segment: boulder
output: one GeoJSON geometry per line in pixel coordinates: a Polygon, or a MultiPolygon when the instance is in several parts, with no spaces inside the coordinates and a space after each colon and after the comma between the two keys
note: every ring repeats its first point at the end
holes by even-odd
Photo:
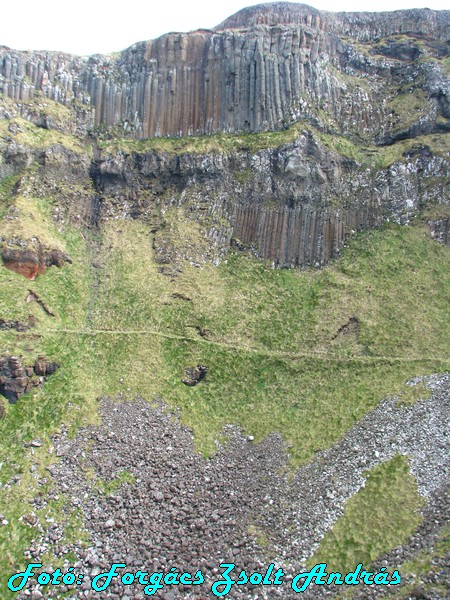
{"type": "Polygon", "coordinates": [[[188,377],[182,380],[183,383],[188,386],[195,386],[205,377],[208,370],[207,366],[200,364],[194,367],[185,368],[185,372],[188,377]]]}
{"type": "Polygon", "coordinates": [[[27,366],[23,366],[21,361],[18,357],[12,356],[4,356],[0,358],[0,394],[4,396],[10,403],[16,403],[19,398],[26,393],[30,392],[33,388],[40,387],[44,382],[47,377],[54,373],[59,366],[57,363],[49,361],[43,357],[39,357],[36,361],[33,367],[27,366]]]}
{"type": "Polygon", "coordinates": [[[60,268],[67,262],[72,262],[69,256],[58,250],[28,249],[4,248],[1,253],[2,260],[6,268],[22,275],[31,280],[35,279],[37,275],[44,273],[47,267],[56,266],[60,268]]]}

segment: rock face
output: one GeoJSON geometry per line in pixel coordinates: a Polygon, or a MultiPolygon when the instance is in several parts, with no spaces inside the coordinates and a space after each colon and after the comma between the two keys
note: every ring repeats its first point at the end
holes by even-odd
{"type": "Polygon", "coordinates": [[[5,267],[24,276],[30,280],[34,280],[38,274],[43,274],[47,268],[53,266],[62,267],[67,262],[71,263],[70,257],[58,250],[45,251],[41,247],[39,251],[30,249],[23,250],[8,248],[4,248],[1,255],[5,267]]]}
{"type": "Polygon", "coordinates": [[[184,384],[191,387],[196,386],[199,382],[203,380],[206,375],[208,371],[208,367],[204,365],[199,364],[199,365],[185,369],[186,374],[188,378],[181,380],[184,384]]]}
{"type": "MultiPolygon", "coordinates": [[[[320,266],[339,254],[350,234],[391,221],[407,223],[428,205],[443,206],[448,196],[449,159],[447,137],[450,127],[450,79],[448,75],[450,11],[413,10],[388,13],[327,13],[302,4],[274,3],[255,6],[240,11],[214,29],[168,34],[152,41],[137,43],[117,56],[93,56],[85,58],[50,52],[19,52],[0,46],[0,118],[10,121],[0,141],[0,178],[21,175],[32,163],[40,167],[29,195],[45,191],[57,198],[54,219],[59,224],[69,221],[93,227],[108,219],[142,219],[148,225],[159,270],[170,276],[178,275],[182,258],[198,266],[206,261],[219,262],[231,246],[251,252],[279,266],[320,266]],[[23,144],[27,122],[44,131],[57,131],[92,143],[93,155],[54,142],[45,148],[23,144]],[[197,227],[198,244],[184,244],[171,227],[170,214],[173,207],[189,227],[197,227]],[[137,137],[188,136],[153,149],[137,137]],[[191,138],[191,134],[217,134],[202,146],[205,138],[191,138]],[[54,100],[66,116],[47,106],[47,99],[54,100]]],[[[64,258],[48,252],[45,259],[28,249],[3,251],[4,264],[31,279],[64,258]]],[[[448,215],[439,209],[429,219],[432,237],[445,243],[448,239],[448,215]]]]}
{"type": "Polygon", "coordinates": [[[36,319],[33,315],[29,315],[27,323],[20,321],[14,321],[10,320],[0,319],[0,331],[11,330],[15,330],[18,332],[24,332],[34,327],[36,323],[36,319]]]}
{"type": "Polygon", "coordinates": [[[0,394],[4,396],[10,403],[16,403],[20,396],[31,391],[32,389],[42,385],[46,377],[52,374],[59,368],[58,364],[50,361],[43,357],[39,357],[35,362],[33,366],[23,367],[21,360],[17,357],[12,356],[8,357],[0,357],[0,394]]]}
{"type": "Polygon", "coordinates": [[[149,222],[156,231],[154,247],[158,262],[165,264],[173,261],[170,245],[170,233],[164,215],[170,207],[178,206],[187,222],[200,224],[201,233],[210,241],[209,249],[183,256],[194,262],[220,259],[230,246],[249,250],[279,266],[323,265],[331,258],[337,256],[352,232],[379,226],[388,220],[406,224],[426,203],[444,202],[450,167],[448,159],[417,152],[407,158],[400,155],[399,160],[384,168],[359,163],[330,150],[310,130],[304,130],[295,141],[277,148],[253,152],[237,151],[233,154],[185,154],[175,157],[165,154],[107,155],[97,162],[94,178],[99,195],[99,219],[138,217],[149,222]]]}
{"type": "Polygon", "coordinates": [[[342,129],[382,140],[391,128],[389,107],[385,101],[396,95],[391,82],[427,81],[429,105],[420,127],[424,130],[433,131],[437,114],[450,118],[448,82],[435,64],[418,64],[418,58],[424,54],[428,41],[433,40],[432,53],[436,59],[448,56],[449,11],[412,10],[389,13],[324,13],[303,4],[273,3],[244,9],[212,30],[199,30],[188,33],[170,33],[152,41],[138,43],[123,51],[118,58],[97,55],[85,58],[50,52],[17,52],[5,47],[0,48],[0,92],[18,101],[28,100],[38,92],[68,106],[77,105],[77,121],[98,126],[120,125],[138,137],[241,131],[262,131],[280,128],[302,117],[320,117],[318,109],[325,111],[342,129]],[[385,45],[376,44],[382,37],[408,35],[408,42],[391,40],[385,45]]]}

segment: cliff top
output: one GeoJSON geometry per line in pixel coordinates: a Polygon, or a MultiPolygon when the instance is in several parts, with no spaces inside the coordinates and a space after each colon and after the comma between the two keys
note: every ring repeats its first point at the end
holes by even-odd
{"type": "Polygon", "coordinates": [[[336,12],[322,11],[303,3],[277,2],[260,4],[244,8],[231,16],[215,27],[216,31],[232,29],[248,28],[259,25],[269,26],[286,25],[304,25],[340,34],[351,35],[353,31],[357,35],[363,29],[378,30],[382,23],[393,25],[402,20],[404,32],[417,33],[427,33],[431,29],[444,29],[448,32],[450,24],[450,10],[435,11],[427,8],[401,10],[385,12],[336,12]]]}
{"type": "Polygon", "coordinates": [[[300,3],[282,2],[276,2],[272,3],[264,3],[247,7],[237,12],[226,19],[214,29],[219,30],[234,28],[249,27],[256,25],[264,25],[273,26],[283,24],[303,24],[313,17],[318,19],[323,12],[308,5],[300,3]]]}

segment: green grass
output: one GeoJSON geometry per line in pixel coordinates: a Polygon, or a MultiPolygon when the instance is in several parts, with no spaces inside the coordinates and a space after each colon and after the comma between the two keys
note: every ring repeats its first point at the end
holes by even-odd
{"type": "Polygon", "coordinates": [[[425,400],[430,398],[432,394],[431,390],[428,388],[424,382],[420,382],[414,385],[405,385],[403,389],[398,392],[398,400],[397,402],[399,406],[407,406],[412,405],[421,400],[425,400]]]}
{"type": "Polygon", "coordinates": [[[426,115],[430,109],[429,104],[422,89],[416,89],[406,93],[397,95],[396,97],[387,104],[387,109],[393,113],[397,117],[398,121],[396,128],[399,129],[406,129],[409,127],[420,118],[426,115]]]}
{"type": "MultiPolygon", "coordinates": [[[[181,409],[181,421],[193,429],[197,448],[205,455],[211,455],[225,423],[236,423],[258,440],[275,430],[281,433],[289,446],[293,466],[307,462],[319,450],[328,447],[386,395],[403,392],[406,379],[448,369],[446,332],[450,262],[448,249],[432,241],[420,226],[406,228],[394,225],[355,237],[341,258],[321,271],[276,270],[249,256],[233,253],[217,268],[207,264],[201,270],[183,261],[181,274],[172,280],[161,274],[153,258],[152,239],[145,224],[137,221],[114,221],[104,224],[95,243],[71,225],[60,231],[51,221],[51,198],[27,197],[16,226],[27,237],[35,231],[71,255],[74,264],[50,269],[33,282],[0,267],[0,318],[25,319],[31,311],[39,320],[36,327],[27,333],[0,332],[1,353],[20,354],[27,365],[41,352],[62,366],[41,389],[6,407],[6,417],[0,421],[0,480],[4,483],[19,472],[22,481],[10,489],[0,489],[0,510],[10,522],[0,538],[0,572],[11,573],[25,563],[22,552],[36,531],[18,519],[29,512],[28,499],[36,493],[36,482],[29,471],[34,460],[40,473],[56,458],[48,453],[50,436],[65,422],[74,434],[79,426],[98,422],[98,397],[123,392],[129,400],[139,393],[150,401],[156,396],[181,409]],[[201,362],[209,366],[207,377],[193,389],[182,384],[185,368],[201,362]],[[57,316],[48,318],[37,304],[25,304],[28,288],[34,289],[57,316]],[[348,336],[334,336],[352,315],[358,317],[360,330],[348,336]],[[33,457],[23,444],[40,437],[44,444],[33,457]],[[207,332],[206,338],[199,335],[198,328],[207,332]],[[91,269],[92,260],[102,268],[91,269]]],[[[185,220],[170,212],[166,216],[175,236],[188,242],[196,237],[185,220]]],[[[50,507],[57,519],[65,519],[63,503],[56,502],[50,507]]],[[[69,527],[75,536],[80,529],[74,520],[69,527]]],[[[0,234],[10,226],[0,220],[0,234]]]]}
{"type": "Polygon", "coordinates": [[[6,213],[13,202],[13,192],[15,187],[20,180],[20,176],[10,176],[0,180],[0,218],[1,220],[6,213]]]}
{"type": "Polygon", "coordinates": [[[202,154],[211,153],[223,153],[227,154],[238,151],[253,152],[267,148],[277,147],[293,141],[307,125],[307,121],[301,121],[284,130],[258,133],[218,133],[211,135],[200,135],[181,137],[157,137],[139,140],[128,138],[116,138],[112,140],[102,141],[98,144],[105,152],[114,152],[120,150],[139,153],[152,152],[168,153],[178,155],[186,153],[202,154]]]}
{"type": "Polygon", "coordinates": [[[85,477],[90,480],[93,488],[99,494],[108,496],[116,493],[119,488],[124,484],[134,484],[136,480],[135,476],[129,472],[125,470],[118,472],[117,475],[112,478],[108,481],[100,477],[96,476],[95,472],[91,469],[84,471],[85,477]]]}
{"type": "Polygon", "coordinates": [[[440,62],[443,67],[444,71],[446,74],[450,74],[450,56],[448,56],[440,61],[440,62]]]}
{"type": "Polygon", "coordinates": [[[37,126],[23,118],[17,117],[12,121],[4,120],[0,120],[0,136],[12,138],[18,143],[33,148],[46,148],[56,144],[62,145],[69,149],[79,153],[91,153],[90,147],[81,142],[79,139],[72,135],[51,129],[45,129],[37,126]],[[15,134],[13,134],[6,129],[11,121],[19,125],[22,131],[15,134]]]}
{"type": "MultiPolygon", "coordinates": [[[[152,152],[165,153],[172,155],[218,153],[229,154],[237,152],[255,153],[268,148],[277,148],[292,142],[304,132],[312,133],[314,137],[330,151],[337,154],[354,160],[362,166],[376,169],[387,167],[397,161],[404,161],[403,153],[418,145],[428,145],[432,152],[440,156],[446,156],[448,152],[448,135],[444,134],[425,135],[395,143],[390,146],[382,147],[361,144],[342,136],[329,134],[318,130],[311,126],[307,120],[303,120],[296,123],[284,130],[278,131],[245,134],[241,133],[231,134],[220,133],[212,135],[183,137],[179,138],[151,138],[139,140],[128,138],[116,138],[111,141],[101,141],[99,145],[105,153],[115,153],[120,150],[126,153],[148,153],[152,152]]],[[[251,174],[244,172],[234,174],[240,183],[245,183],[251,174]]],[[[413,95],[407,94],[408,99],[413,95]]],[[[396,103],[401,106],[400,100],[396,103]]]]}
{"type": "Polygon", "coordinates": [[[337,263],[321,271],[273,270],[253,258],[235,254],[217,269],[207,264],[202,270],[184,264],[182,273],[173,282],[159,273],[152,259],[151,240],[143,224],[109,223],[103,233],[109,243],[100,254],[101,268],[94,328],[128,333],[97,334],[96,339],[109,340],[115,356],[108,352],[108,370],[123,372],[124,386],[147,397],[156,393],[182,409],[182,420],[194,430],[197,446],[205,455],[215,450],[214,442],[224,424],[236,421],[259,440],[272,431],[281,431],[292,448],[293,465],[308,460],[315,451],[328,446],[386,395],[410,391],[403,383],[412,376],[442,370],[448,366],[446,340],[442,325],[446,320],[448,250],[428,239],[421,229],[396,226],[358,236],[337,263]],[[181,383],[184,367],[205,363],[210,369],[203,383],[191,389],[181,383]],[[338,329],[356,314],[360,324],[358,333],[333,340],[338,329]],[[149,376],[143,378],[141,364],[147,364],[149,376]],[[207,330],[206,338],[199,335],[198,329],[207,330]],[[332,413],[331,417],[323,420],[319,415],[332,413]],[[176,293],[190,300],[177,299],[176,293]]]}
{"type": "Polygon", "coordinates": [[[424,502],[417,492],[417,485],[414,477],[410,474],[407,459],[403,456],[396,456],[390,460],[372,469],[368,474],[365,486],[345,504],[343,516],[338,520],[330,532],[325,535],[317,551],[308,561],[310,567],[318,563],[327,562],[327,572],[336,571],[343,573],[351,571],[361,562],[366,568],[374,559],[405,541],[416,529],[422,520],[418,512],[424,502]]]}

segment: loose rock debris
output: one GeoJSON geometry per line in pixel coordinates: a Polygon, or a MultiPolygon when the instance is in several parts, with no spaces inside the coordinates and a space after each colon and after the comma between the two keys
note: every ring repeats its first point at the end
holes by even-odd
{"type": "MultiPolygon", "coordinates": [[[[313,553],[321,539],[342,513],[345,501],[362,487],[366,471],[397,454],[407,454],[421,494],[427,499],[423,523],[417,533],[399,549],[383,558],[378,566],[386,566],[390,572],[422,550],[430,548],[449,517],[449,502],[446,491],[450,478],[450,457],[447,431],[443,424],[449,422],[448,388],[449,376],[430,376],[427,381],[433,396],[406,408],[398,408],[395,399],[387,399],[346,433],[340,441],[298,470],[291,481],[286,474],[288,456],[282,438],[274,433],[258,444],[231,425],[224,429],[227,441],[209,461],[194,451],[192,434],[162,402],[151,404],[140,398],[133,402],[118,402],[104,398],[100,404],[101,426],[80,429],[75,439],[70,439],[65,430],[53,440],[60,461],[49,468],[60,493],[67,495],[68,511],[81,509],[91,540],[89,548],[61,543],[62,529],[52,523],[41,539],[36,540],[28,555],[32,560],[39,559],[42,547],[50,544],[57,557],[72,551],[78,561],[66,564],[86,574],[82,585],[77,587],[74,598],[144,598],[141,585],[124,587],[116,577],[106,591],[94,593],[89,584],[93,577],[108,570],[111,562],[125,563],[128,571],[167,572],[174,566],[179,573],[201,570],[205,577],[205,584],[195,589],[191,586],[166,587],[154,596],[161,598],[211,598],[210,585],[220,577],[219,563],[232,562],[248,572],[263,572],[271,562],[287,573],[280,588],[256,586],[234,587],[229,597],[240,599],[273,598],[299,598],[290,588],[291,577],[302,570],[305,559],[313,553]]],[[[313,585],[301,596],[310,599],[336,596],[343,589],[313,585]]],[[[390,593],[386,586],[360,586],[357,591],[357,598],[376,598],[390,593]]],[[[432,582],[446,586],[448,570],[423,576],[420,585],[432,582]]],[[[46,598],[58,597],[65,589],[60,587],[45,590],[46,598]]],[[[35,509],[46,505],[47,498],[37,497],[35,509]]]]}

